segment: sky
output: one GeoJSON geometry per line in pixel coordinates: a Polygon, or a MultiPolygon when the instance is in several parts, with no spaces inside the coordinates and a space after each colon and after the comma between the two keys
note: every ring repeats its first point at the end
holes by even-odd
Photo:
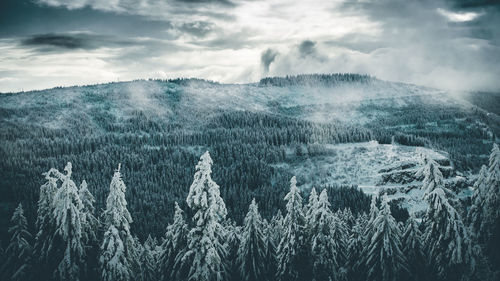
{"type": "Polygon", "coordinates": [[[226,83],[254,83],[263,77],[313,73],[357,73],[368,74],[384,80],[404,82],[457,91],[500,91],[500,0],[482,0],[295,0],[0,0],[0,92],[14,92],[63,86],[80,85],[139,79],[165,79],[183,77],[195,77],[226,83]]]}

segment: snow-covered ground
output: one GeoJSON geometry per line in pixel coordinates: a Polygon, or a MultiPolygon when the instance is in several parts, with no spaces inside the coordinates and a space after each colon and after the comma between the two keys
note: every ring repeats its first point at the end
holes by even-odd
{"type": "Polygon", "coordinates": [[[423,156],[427,156],[441,163],[443,172],[447,182],[455,180],[452,168],[446,153],[422,147],[405,146],[396,144],[380,144],[374,140],[370,142],[329,145],[325,145],[326,152],[318,156],[311,156],[295,157],[290,149],[290,161],[278,165],[282,168],[290,169],[303,184],[301,188],[307,191],[312,187],[320,189],[326,186],[347,185],[356,185],[367,194],[377,194],[382,191],[387,192],[391,200],[398,200],[401,206],[406,208],[411,212],[419,212],[426,209],[426,204],[422,199],[423,194],[420,189],[421,181],[413,176],[422,165],[423,156]]]}

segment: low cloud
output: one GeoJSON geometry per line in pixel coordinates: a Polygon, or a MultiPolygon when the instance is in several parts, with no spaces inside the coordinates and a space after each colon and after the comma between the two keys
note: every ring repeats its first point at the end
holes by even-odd
{"type": "Polygon", "coordinates": [[[263,70],[263,74],[266,75],[269,73],[269,69],[272,62],[273,63],[278,54],[278,52],[272,49],[268,48],[268,49],[264,51],[261,55],[261,65],[263,70]]]}

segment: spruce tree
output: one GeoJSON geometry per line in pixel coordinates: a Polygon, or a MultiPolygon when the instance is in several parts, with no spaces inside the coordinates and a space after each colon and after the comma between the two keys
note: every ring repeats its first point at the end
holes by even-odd
{"type": "Polygon", "coordinates": [[[208,151],[201,156],[196,168],[196,172],[186,200],[193,214],[192,220],[194,225],[188,235],[188,246],[186,251],[180,253],[176,260],[176,267],[179,272],[187,272],[186,280],[201,281],[214,281],[227,280],[228,276],[226,261],[227,250],[223,242],[227,234],[222,224],[227,214],[226,208],[223,200],[220,196],[219,186],[211,179],[211,172],[212,160],[208,151]]]}
{"type": "Polygon", "coordinates": [[[84,225],[86,224],[85,217],[83,213],[83,204],[79,197],[77,187],[71,178],[72,174],[72,166],[69,161],[65,167],[66,175],[55,171],[55,175],[63,182],[57,191],[54,198],[54,208],[53,212],[55,217],[56,234],[56,246],[63,248],[63,255],[54,274],[57,279],[62,280],[80,280],[85,270],[85,262],[84,225]]]}
{"type": "Polygon", "coordinates": [[[99,225],[99,222],[95,216],[95,210],[94,205],[95,201],[94,197],[87,188],[87,184],[85,180],[83,180],[78,191],[78,193],[83,205],[82,215],[86,218],[84,219],[83,230],[84,238],[86,249],[86,259],[87,269],[84,273],[86,280],[94,280],[98,278],[98,261],[97,257],[99,252],[99,242],[97,237],[97,233],[99,225]]]}
{"type": "Polygon", "coordinates": [[[244,220],[243,232],[241,242],[237,254],[237,263],[239,266],[239,280],[254,281],[266,280],[266,257],[267,251],[266,247],[267,245],[264,230],[264,225],[261,217],[259,213],[257,204],[254,198],[249,206],[249,210],[244,220]]]}
{"type": "Polygon", "coordinates": [[[159,259],[158,272],[161,280],[170,280],[168,279],[176,280],[183,276],[174,271],[175,258],[186,248],[187,244],[186,238],[188,231],[183,215],[183,211],[179,206],[177,202],[175,202],[173,223],[168,226],[166,232],[164,241],[161,247],[162,251],[159,259]]]}
{"type": "Polygon", "coordinates": [[[132,219],[128,210],[125,195],[126,187],[121,177],[120,168],[120,164],[113,177],[110,186],[110,191],[106,203],[106,208],[103,214],[104,236],[100,249],[100,256],[99,261],[101,273],[101,279],[105,281],[123,281],[134,280],[132,268],[135,256],[134,241],[130,231],[130,223],[132,223],[132,219]]]}
{"type": "Polygon", "coordinates": [[[425,270],[427,263],[423,251],[422,238],[422,234],[419,229],[419,226],[417,222],[414,214],[411,214],[409,218],[407,219],[402,241],[403,248],[402,251],[408,262],[408,277],[405,279],[417,281],[417,280],[425,280],[425,270]]]}
{"type": "Polygon", "coordinates": [[[402,251],[401,236],[400,230],[395,220],[391,214],[388,197],[385,194],[382,201],[380,210],[372,225],[373,229],[370,236],[368,247],[364,249],[362,260],[367,271],[367,280],[394,281],[400,280],[407,270],[407,263],[402,251]]]}
{"type": "Polygon", "coordinates": [[[478,177],[473,186],[474,190],[471,200],[471,207],[468,214],[468,221],[471,232],[471,236],[478,240],[478,235],[481,235],[481,239],[485,237],[480,234],[485,230],[480,228],[485,225],[483,225],[484,208],[486,205],[486,199],[489,194],[488,186],[486,184],[488,169],[487,167],[483,165],[479,173],[478,177]]]}
{"type": "Polygon", "coordinates": [[[333,221],[338,220],[331,211],[326,190],[325,188],[320,195],[317,203],[313,206],[312,215],[311,214],[313,222],[310,226],[312,235],[311,244],[311,254],[312,272],[314,280],[320,281],[325,280],[341,280],[343,276],[341,268],[343,261],[340,260],[342,255],[340,252],[345,250],[343,247],[343,237],[335,236],[334,232],[338,232],[340,230],[334,228],[339,227],[338,222],[333,221]]]}
{"type": "Polygon", "coordinates": [[[155,281],[159,280],[157,270],[157,255],[156,248],[157,244],[155,240],[149,235],[145,242],[142,248],[142,252],[140,256],[141,268],[141,280],[146,281],[155,281]]]}
{"type": "Polygon", "coordinates": [[[57,262],[54,257],[59,256],[55,253],[56,247],[52,247],[53,238],[56,231],[56,225],[54,213],[54,198],[58,188],[57,183],[57,178],[52,175],[52,170],[44,174],[45,178],[48,181],[40,187],[36,224],[36,233],[33,253],[33,261],[35,270],[40,278],[47,280],[51,278],[57,266],[57,262]]]}
{"type": "Polygon", "coordinates": [[[11,281],[31,280],[30,276],[30,272],[32,249],[29,241],[31,236],[27,229],[27,221],[24,215],[23,207],[20,203],[15,210],[11,219],[12,226],[8,230],[9,234],[11,235],[10,242],[6,249],[5,258],[2,262],[2,266],[0,268],[0,274],[1,280],[11,281]]]}
{"type": "Polygon", "coordinates": [[[346,267],[347,271],[348,279],[353,281],[364,280],[363,274],[364,270],[364,266],[361,262],[362,252],[366,244],[365,229],[368,219],[367,215],[364,213],[358,215],[354,224],[349,238],[347,244],[346,267]]]}
{"type": "Polygon", "coordinates": [[[446,197],[445,192],[442,187],[437,187],[425,196],[429,205],[425,217],[425,228],[424,238],[425,252],[428,257],[431,268],[440,279],[447,280],[459,280],[471,272],[473,263],[470,236],[459,214],[448,201],[446,197]]]}
{"type": "Polygon", "coordinates": [[[489,256],[494,268],[500,269],[500,251],[497,250],[500,248],[500,173],[500,150],[497,144],[494,144],[489,159],[489,163],[486,181],[485,184],[487,188],[487,195],[484,201],[483,214],[481,227],[479,233],[479,239],[483,244],[487,255],[489,256]]]}
{"type": "Polygon", "coordinates": [[[310,278],[310,273],[309,260],[307,254],[306,231],[305,233],[306,221],[305,216],[303,212],[302,199],[300,192],[296,185],[296,178],[292,176],[289,193],[285,196],[287,213],[284,219],[284,228],[281,240],[277,252],[277,272],[276,276],[277,280],[286,281],[306,280],[310,278]]]}

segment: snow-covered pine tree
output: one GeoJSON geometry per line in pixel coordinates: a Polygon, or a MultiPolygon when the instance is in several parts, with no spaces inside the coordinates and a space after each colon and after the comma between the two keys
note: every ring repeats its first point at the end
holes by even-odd
{"type": "Polygon", "coordinates": [[[120,164],[113,177],[110,186],[110,191],[106,203],[106,208],[103,214],[103,222],[105,231],[103,241],[100,248],[101,251],[99,261],[101,273],[101,279],[105,281],[123,281],[134,280],[132,269],[134,261],[134,242],[130,232],[130,223],[132,223],[132,219],[128,210],[125,195],[126,187],[121,177],[120,168],[120,164]]]}
{"type": "Polygon", "coordinates": [[[468,231],[463,222],[459,214],[448,201],[442,187],[436,186],[430,193],[426,195],[426,199],[429,205],[425,217],[424,249],[431,267],[440,279],[445,280],[459,280],[471,271],[471,267],[474,263],[472,258],[471,243],[468,231]]]}
{"type": "Polygon", "coordinates": [[[424,159],[424,165],[419,169],[415,175],[418,178],[423,178],[423,184],[421,188],[424,192],[424,197],[435,189],[439,187],[443,187],[443,176],[439,168],[439,164],[434,160],[426,156],[424,159]]]}
{"type": "Polygon", "coordinates": [[[164,241],[161,247],[162,251],[159,260],[158,270],[159,272],[160,280],[177,280],[183,274],[177,274],[174,270],[175,258],[182,252],[186,249],[187,243],[186,238],[188,231],[183,215],[183,211],[179,206],[177,202],[175,202],[173,223],[168,226],[166,232],[164,241]]]}
{"type": "Polygon", "coordinates": [[[407,220],[402,240],[403,247],[402,251],[408,262],[408,280],[412,280],[414,281],[421,280],[425,280],[425,268],[427,264],[423,250],[422,239],[421,241],[422,234],[419,229],[419,226],[414,215],[413,212],[407,220]]]}
{"type": "Polygon", "coordinates": [[[489,158],[489,163],[486,181],[487,190],[487,196],[484,203],[483,219],[479,234],[479,239],[483,244],[486,251],[485,251],[494,267],[495,268],[500,268],[500,251],[497,250],[500,248],[500,173],[500,151],[499,146],[495,143],[489,158]]]}
{"type": "Polygon", "coordinates": [[[24,213],[21,203],[15,210],[11,219],[12,226],[8,230],[11,236],[9,245],[7,246],[4,260],[2,260],[2,265],[0,269],[0,274],[1,280],[12,281],[30,280],[31,279],[29,275],[32,250],[31,246],[29,242],[31,236],[27,229],[27,221],[24,215],[24,213]]]}
{"type": "Polygon", "coordinates": [[[71,178],[72,174],[72,165],[69,161],[64,170],[66,174],[59,173],[58,171],[54,171],[56,176],[63,182],[57,191],[54,198],[54,208],[53,212],[55,217],[56,231],[55,233],[58,246],[63,250],[63,255],[54,274],[55,277],[60,280],[80,280],[85,270],[85,262],[84,225],[86,224],[85,217],[83,213],[83,204],[79,197],[77,186],[71,178]]]}
{"type": "Polygon", "coordinates": [[[140,257],[141,267],[141,276],[140,280],[147,281],[155,281],[159,280],[157,270],[157,258],[156,247],[157,243],[149,234],[142,248],[142,252],[140,257]]]}
{"type": "Polygon", "coordinates": [[[273,235],[275,235],[273,226],[264,219],[265,233],[264,237],[265,239],[266,247],[265,245],[266,250],[265,257],[265,266],[266,278],[263,280],[274,280],[276,273],[276,245],[274,240],[273,235]]]}
{"type": "Polygon", "coordinates": [[[98,277],[98,260],[97,258],[99,250],[99,242],[97,237],[97,233],[99,225],[98,219],[95,216],[95,210],[94,205],[95,201],[94,197],[87,188],[87,184],[85,180],[83,180],[79,188],[78,193],[83,205],[82,215],[85,217],[83,227],[83,232],[86,249],[86,261],[87,269],[84,275],[85,275],[83,279],[88,280],[96,280],[98,277]]]}
{"type": "Polygon", "coordinates": [[[244,220],[244,223],[241,240],[237,254],[237,262],[239,269],[239,280],[252,281],[266,280],[266,255],[267,251],[266,247],[267,245],[264,232],[265,228],[261,217],[259,213],[257,204],[254,198],[249,206],[249,210],[244,220]]]}
{"type": "Polygon", "coordinates": [[[224,246],[227,250],[226,255],[226,269],[228,270],[229,280],[240,281],[239,267],[237,259],[238,252],[239,246],[241,242],[241,237],[242,227],[236,225],[234,221],[230,219],[226,219],[224,227],[227,234],[224,246]]]}
{"type": "Polygon", "coordinates": [[[95,243],[97,240],[97,234],[96,234],[98,226],[98,221],[95,215],[95,209],[94,207],[95,199],[88,189],[87,184],[85,180],[83,180],[78,191],[78,194],[83,205],[82,213],[85,218],[85,223],[83,226],[85,239],[88,245],[95,243]]]}
{"type": "Polygon", "coordinates": [[[310,276],[310,272],[309,259],[307,255],[307,245],[305,229],[306,223],[305,215],[303,213],[302,198],[299,190],[296,185],[296,178],[292,176],[290,189],[289,193],[285,196],[287,213],[284,219],[284,227],[280,243],[277,252],[277,270],[276,279],[283,281],[307,280],[310,276]]]}
{"type": "MultiPolygon", "coordinates": [[[[488,169],[487,167],[483,165],[480,171],[477,179],[474,184],[474,192],[471,199],[472,203],[468,215],[468,220],[471,236],[477,241],[478,237],[481,233],[481,229],[483,218],[484,208],[486,204],[485,202],[488,195],[488,187],[486,184],[488,169]]],[[[485,238],[482,235],[481,238],[485,238]]],[[[483,241],[478,241],[479,242],[483,241]]]]}
{"type": "Polygon", "coordinates": [[[358,281],[364,280],[363,276],[364,268],[363,264],[361,262],[362,252],[366,243],[365,242],[365,227],[368,222],[368,218],[366,213],[360,213],[357,217],[355,222],[352,228],[350,236],[347,243],[348,245],[346,259],[346,267],[348,276],[348,280],[358,281]]]}
{"type": "Polygon", "coordinates": [[[392,216],[387,195],[385,194],[383,197],[380,210],[372,225],[373,229],[369,242],[368,247],[364,249],[363,253],[362,260],[367,270],[367,280],[379,281],[398,281],[407,271],[407,263],[402,251],[401,236],[400,230],[395,220],[392,216]]]}
{"type": "Polygon", "coordinates": [[[283,232],[283,223],[284,219],[281,210],[278,209],[277,213],[272,218],[269,226],[271,230],[271,234],[270,238],[272,239],[275,246],[277,247],[280,243],[283,232]]]}
{"type": "Polygon", "coordinates": [[[305,215],[308,222],[312,222],[311,218],[314,216],[312,214],[315,209],[319,199],[316,191],[314,187],[313,187],[310,192],[308,202],[309,203],[305,206],[304,211],[305,215]]]}
{"type": "Polygon", "coordinates": [[[340,240],[338,236],[334,237],[335,232],[339,232],[334,228],[339,227],[339,219],[334,217],[334,215],[331,210],[326,189],[321,192],[317,203],[312,206],[311,218],[312,220],[310,232],[312,234],[311,241],[311,254],[312,272],[314,280],[320,281],[324,280],[325,281],[331,280],[332,281],[341,280],[343,276],[341,268],[343,265],[339,258],[344,253],[340,254],[339,252],[344,250],[343,247],[344,241],[340,240]]]}
{"type": "Polygon", "coordinates": [[[227,250],[223,242],[227,234],[222,224],[227,214],[225,204],[220,195],[219,186],[211,179],[211,170],[212,160],[208,151],[201,156],[196,168],[195,176],[186,200],[188,205],[194,214],[192,219],[194,224],[188,235],[188,246],[186,251],[181,253],[176,259],[176,267],[180,272],[187,271],[186,279],[192,281],[214,281],[227,280],[228,276],[226,261],[227,250]]]}
{"type": "Polygon", "coordinates": [[[46,280],[50,279],[57,266],[57,262],[54,253],[55,247],[52,247],[53,236],[56,231],[56,226],[54,212],[53,213],[54,207],[53,201],[58,188],[57,185],[57,178],[51,176],[51,172],[43,173],[47,182],[40,187],[38,205],[36,224],[36,231],[35,241],[33,249],[33,261],[35,270],[38,276],[42,280],[46,280]]]}

